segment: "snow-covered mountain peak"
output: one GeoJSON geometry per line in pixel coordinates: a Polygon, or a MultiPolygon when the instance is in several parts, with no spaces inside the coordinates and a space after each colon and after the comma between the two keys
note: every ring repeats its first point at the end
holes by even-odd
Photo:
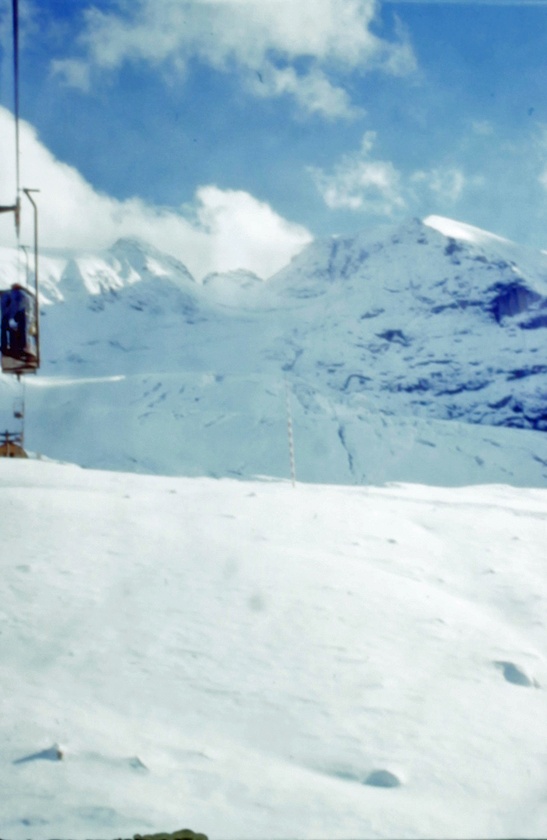
{"type": "MultiPolygon", "coordinates": [[[[150,282],[156,283],[158,298],[169,285],[191,295],[196,292],[197,284],[188,270],[181,262],[138,239],[120,239],[109,249],[98,251],[77,252],[69,250],[43,248],[40,257],[40,287],[41,299],[45,304],[80,300],[81,304],[87,304],[90,298],[114,295],[127,288],[150,282]]],[[[6,288],[14,282],[25,282],[25,276],[30,273],[21,255],[12,249],[0,249],[0,266],[6,288]]],[[[30,277],[33,269],[31,264],[30,277]]]]}
{"type": "Polygon", "coordinates": [[[447,232],[415,219],[388,231],[365,231],[354,237],[334,237],[308,246],[291,264],[270,281],[282,298],[292,299],[298,313],[292,321],[292,370],[309,381],[328,383],[332,391],[352,395],[376,410],[472,420],[478,422],[546,429],[547,366],[543,362],[545,339],[541,328],[547,327],[547,260],[545,256],[475,229],[444,219],[440,225],[447,232]],[[321,347],[319,360],[304,333],[315,336],[315,348],[321,347]],[[463,239],[452,236],[461,231],[463,239]]]}
{"type": "Polygon", "coordinates": [[[195,280],[184,264],[175,258],[164,253],[148,243],[138,238],[121,238],[108,250],[107,255],[117,261],[119,265],[119,270],[126,278],[129,283],[136,282],[141,279],[147,279],[151,277],[161,277],[168,278],[173,282],[185,284],[189,282],[195,283],[195,280]]]}
{"type": "MultiPolygon", "coordinates": [[[[323,296],[333,284],[344,284],[346,295],[352,289],[371,303],[385,301],[386,292],[410,294],[413,310],[417,299],[428,297],[439,306],[454,304],[463,307],[481,302],[482,308],[495,314],[504,309],[504,301],[498,306],[497,297],[518,297],[520,307],[543,306],[539,299],[547,296],[547,255],[528,250],[498,236],[462,223],[439,217],[430,217],[424,221],[414,219],[396,227],[361,232],[352,237],[331,237],[310,244],[269,282],[289,297],[304,300],[323,296]]],[[[391,310],[395,301],[391,298],[391,310]]]]}

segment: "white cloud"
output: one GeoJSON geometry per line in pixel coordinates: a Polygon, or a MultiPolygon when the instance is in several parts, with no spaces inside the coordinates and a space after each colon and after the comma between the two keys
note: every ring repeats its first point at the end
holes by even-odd
{"type": "Polygon", "coordinates": [[[51,64],[51,69],[53,74],[62,76],[67,86],[80,90],[86,93],[91,90],[91,75],[89,66],[85,63],[81,61],[72,59],[65,59],[63,60],[53,60],[51,64]]]}
{"type": "Polygon", "coordinates": [[[400,75],[412,71],[415,66],[414,56],[404,33],[400,32],[394,42],[383,40],[370,30],[378,8],[378,0],[133,0],[132,4],[119,2],[120,11],[114,14],[90,7],[85,14],[86,27],[78,42],[84,50],[84,58],[54,61],[53,69],[69,84],[77,83],[90,67],[111,71],[127,61],[140,60],[158,66],[168,62],[182,68],[194,56],[220,70],[237,70],[261,74],[266,80],[262,89],[253,84],[253,92],[273,96],[292,93],[304,109],[333,116],[352,116],[345,92],[328,78],[330,71],[345,72],[355,69],[382,68],[389,73],[400,75]],[[299,59],[306,61],[306,70],[297,71],[294,64],[299,59]]]}
{"type": "MultiPolygon", "coordinates": [[[[38,139],[34,130],[28,123],[20,122],[22,187],[38,188],[40,240],[44,247],[87,249],[105,248],[122,236],[137,236],[181,260],[199,280],[208,272],[245,268],[265,278],[284,266],[312,237],[306,229],[281,217],[267,204],[242,191],[222,190],[214,186],[204,186],[198,189],[192,206],[179,211],[154,207],[137,198],[121,201],[95,191],[76,169],[56,160],[38,139]]],[[[14,178],[0,171],[0,204],[12,204],[15,196],[14,178]]],[[[14,245],[14,226],[8,214],[0,215],[0,243],[14,245]]],[[[32,214],[23,197],[22,244],[32,243],[32,214]]],[[[13,133],[13,118],[8,112],[0,107],[0,133],[8,146],[13,133]]],[[[5,148],[6,159],[14,159],[13,149],[5,148]]]]}
{"type": "Polygon", "coordinates": [[[222,270],[239,267],[249,268],[265,278],[285,265],[294,254],[311,241],[312,237],[306,229],[289,222],[278,215],[267,203],[259,201],[248,193],[243,191],[221,190],[213,185],[199,188],[196,195],[198,218],[209,239],[209,244],[213,244],[215,252],[211,256],[211,270],[222,270]]]}
{"type": "Polygon", "coordinates": [[[329,119],[340,118],[350,118],[363,112],[359,109],[353,106],[347,93],[343,88],[334,86],[320,69],[315,68],[303,75],[299,75],[293,67],[277,68],[272,66],[263,68],[262,72],[253,74],[249,87],[259,96],[277,96],[285,94],[293,95],[297,102],[309,113],[318,113],[329,119]]]}
{"type": "Polygon", "coordinates": [[[342,208],[389,216],[406,205],[402,193],[402,180],[400,174],[391,162],[371,158],[371,153],[376,137],[375,132],[368,132],[364,135],[361,147],[358,152],[344,155],[334,168],[330,175],[319,169],[311,166],[309,170],[327,206],[336,209],[342,208]]]}
{"type": "MultiPolygon", "coordinates": [[[[469,188],[476,188],[484,185],[484,178],[480,176],[468,176],[463,169],[455,166],[440,166],[429,169],[403,173],[390,161],[373,158],[373,150],[376,140],[376,132],[369,131],[364,134],[360,149],[356,152],[343,155],[330,172],[314,167],[307,168],[326,204],[331,209],[344,209],[388,217],[405,212],[422,212],[424,205],[431,212],[431,204],[438,208],[456,204],[469,188]]],[[[547,188],[547,169],[544,183],[547,188]]]]}
{"type": "Polygon", "coordinates": [[[424,187],[438,199],[452,203],[457,202],[468,184],[468,180],[461,169],[454,167],[450,167],[444,168],[438,167],[427,171],[416,171],[411,175],[410,182],[416,186],[424,187]]]}

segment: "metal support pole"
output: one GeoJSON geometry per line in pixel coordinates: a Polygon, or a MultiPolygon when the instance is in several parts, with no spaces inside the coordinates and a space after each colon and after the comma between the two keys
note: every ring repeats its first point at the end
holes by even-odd
{"type": "Polygon", "coordinates": [[[25,280],[27,287],[29,284],[29,263],[28,248],[29,246],[21,244],[21,248],[25,255],[25,280]]]}
{"type": "Polygon", "coordinates": [[[41,191],[37,189],[24,188],[23,191],[33,206],[34,216],[34,257],[35,279],[36,318],[36,337],[37,359],[37,367],[40,367],[40,314],[39,291],[38,266],[38,208],[31,194],[41,191]]]}

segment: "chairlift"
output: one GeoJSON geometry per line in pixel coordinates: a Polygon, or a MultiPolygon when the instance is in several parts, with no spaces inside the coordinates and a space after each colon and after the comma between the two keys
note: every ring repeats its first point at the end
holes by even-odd
{"type": "MultiPolygon", "coordinates": [[[[24,447],[24,424],[25,418],[24,381],[21,374],[36,373],[40,365],[40,346],[38,280],[38,209],[32,195],[37,189],[23,188],[24,193],[32,205],[34,213],[34,291],[16,282],[8,289],[0,290],[0,366],[2,373],[16,375],[22,390],[22,397],[16,400],[13,411],[14,418],[20,422],[20,431],[15,433],[7,431],[0,435],[0,457],[27,457],[24,447]]],[[[13,212],[18,244],[20,241],[21,213],[19,158],[19,82],[18,63],[19,47],[18,0],[12,0],[14,76],[15,154],[16,196],[14,204],[0,205],[0,214],[13,212]]],[[[27,284],[29,281],[29,267],[26,246],[21,246],[25,249],[27,284]]]]}
{"type": "Polygon", "coordinates": [[[36,372],[39,366],[39,358],[37,336],[37,315],[36,296],[32,291],[18,284],[13,284],[10,289],[0,292],[0,348],[2,373],[19,375],[36,372]]]}
{"type": "MultiPolygon", "coordinates": [[[[0,290],[0,341],[1,369],[3,373],[14,374],[19,378],[22,374],[35,373],[40,365],[39,317],[38,296],[38,208],[31,194],[39,190],[23,188],[24,193],[32,205],[34,212],[34,291],[16,282],[10,289],[0,290]]],[[[16,197],[14,204],[0,206],[0,213],[13,212],[18,242],[20,234],[21,211],[19,165],[19,80],[18,65],[19,43],[18,0],[12,0],[14,76],[15,153],[16,197]]],[[[25,249],[27,260],[27,280],[28,278],[28,257],[25,249]]]]}

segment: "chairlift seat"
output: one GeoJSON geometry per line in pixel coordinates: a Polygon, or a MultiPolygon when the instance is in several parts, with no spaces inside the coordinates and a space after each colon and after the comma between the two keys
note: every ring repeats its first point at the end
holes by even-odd
{"type": "Polygon", "coordinates": [[[36,337],[36,301],[34,293],[19,284],[14,284],[10,289],[0,292],[0,347],[2,372],[17,375],[35,372],[39,365],[36,337]]]}

